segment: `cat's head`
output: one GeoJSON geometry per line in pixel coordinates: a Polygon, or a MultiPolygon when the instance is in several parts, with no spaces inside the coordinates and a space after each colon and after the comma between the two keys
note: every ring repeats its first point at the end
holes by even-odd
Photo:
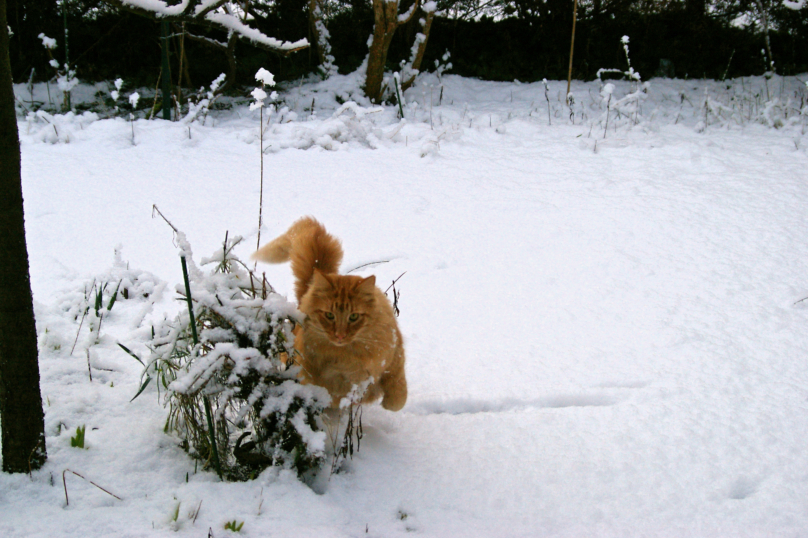
{"type": "Polygon", "coordinates": [[[348,275],[324,274],[315,270],[308,290],[301,301],[300,310],[306,314],[309,326],[326,336],[331,343],[339,346],[349,344],[355,340],[372,318],[375,307],[375,275],[366,278],[348,275]]]}

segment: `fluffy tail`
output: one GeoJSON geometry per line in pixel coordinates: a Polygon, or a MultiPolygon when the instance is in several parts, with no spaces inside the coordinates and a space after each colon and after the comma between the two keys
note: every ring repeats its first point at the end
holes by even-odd
{"type": "Polygon", "coordinates": [[[252,255],[253,259],[270,263],[281,263],[291,260],[292,271],[296,279],[295,290],[298,304],[308,289],[315,270],[328,274],[337,272],[339,266],[343,256],[343,251],[339,240],[327,232],[321,223],[310,217],[303,217],[295,222],[286,232],[261,248],[252,255]]]}

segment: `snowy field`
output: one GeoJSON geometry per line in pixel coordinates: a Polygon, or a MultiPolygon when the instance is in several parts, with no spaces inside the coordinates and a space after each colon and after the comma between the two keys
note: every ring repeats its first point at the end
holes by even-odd
{"type": "MultiPolygon", "coordinates": [[[[302,215],[314,215],[344,242],[343,272],[371,262],[357,274],[375,274],[383,288],[400,275],[400,325],[406,340],[409,400],[402,412],[390,413],[376,406],[365,409],[362,448],[320,495],[288,473],[269,470],[250,483],[224,483],[202,470],[163,431],[166,414],[152,385],[134,402],[142,367],[115,344],[120,342],[143,354],[152,322],[178,312],[175,289],[183,278],[170,227],[151,214],[153,203],[189,238],[197,261],[220,248],[226,232],[247,238],[236,253],[245,260],[256,246],[260,174],[258,111],[248,111],[247,100],[192,123],[92,115],[19,118],[27,236],[38,328],[49,462],[34,475],[0,475],[0,535],[7,537],[231,536],[224,523],[245,522],[238,535],[303,537],[708,536],[808,536],[808,300],[808,187],[806,86],[794,78],[729,82],[654,80],[634,110],[630,98],[619,112],[610,106],[632,91],[624,81],[602,92],[598,82],[574,83],[573,120],[561,99],[566,82],[543,84],[495,83],[444,76],[442,83],[429,75],[407,92],[402,123],[395,107],[339,104],[356,98],[351,77],[286,87],[264,140],[264,243],[302,215]],[[104,320],[99,344],[71,316],[93,281],[134,275],[151,287],[150,297],[120,300],[104,320]],[[67,472],[68,506],[62,481],[68,468],[117,495],[120,501],[67,472]],[[70,447],[70,437],[86,424],[86,450],[70,447]]],[[[293,298],[291,270],[287,265],[262,268],[275,288],[293,298]]]]}

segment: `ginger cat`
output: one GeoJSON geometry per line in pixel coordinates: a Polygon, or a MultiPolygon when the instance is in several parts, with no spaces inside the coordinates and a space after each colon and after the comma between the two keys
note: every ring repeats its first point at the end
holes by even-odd
{"type": "Polygon", "coordinates": [[[310,217],[304,217],[293,224],[288,231],[255,252],[252,258],[269,263],[281,263],[291,260],[292,271],[296,279],[295,289],[300,311],[307,315],[305,321],[296,333],[295,347],[299,354],[302,381],[326,388],[332,397],[331,408],[338,408],[341,400],[355,387],[372,378],[362,401],[366,403],[382,398],[381,406],[392,411],[400,410],[407,401],[407,386],[404,369],[405,359],[402,339],[390,301],[375,284],[375,276],[365,277],[336,274],[343,255],[339,240],[329,234],[319,222],[310,217]]]}

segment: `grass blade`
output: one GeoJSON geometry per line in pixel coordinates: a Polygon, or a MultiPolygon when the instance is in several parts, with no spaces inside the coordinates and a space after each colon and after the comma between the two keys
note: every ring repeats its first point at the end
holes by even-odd
{"type": "Polygon", "coordinates": [[[124,350],[122,351],[124,351],[131,356],[145,367],[145,365],[141,359],[133,352],[121,343],[118,343],[118,346],[124,350]]]}
{"type": "Polygon", "coordinates": [[[135,395],[130,401],[130,404],[135,399],[143,392],[150,382],[152,378],[149,376],[147,376],[146,379],[138,391],[135,395]]]}

